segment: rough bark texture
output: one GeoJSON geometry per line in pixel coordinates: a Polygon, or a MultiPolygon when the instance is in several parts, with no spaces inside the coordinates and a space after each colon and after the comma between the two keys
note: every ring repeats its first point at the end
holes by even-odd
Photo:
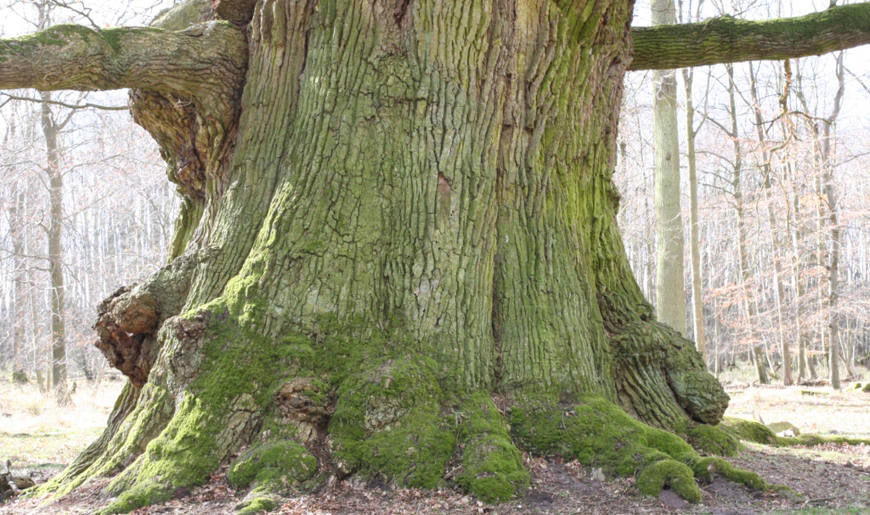
{"type": "MultiPolygon", "coordinates": [[[[113,476],[105,492],[117,497],[107,510],[122,511],[170,497],[206,479],[220,464],[230,460],[230,481],[250,492],[247,507],[263,506],[284,489],[311,487],[332,474],[357,474],[425,488],[441,483],[449,467],[457,485],[488,501],[512,497],[529,483],[520,451],[567,455],[617,474],[640,474],[643,491],[654,494],[666,484],[691,500],[700,496],[692,477],[705,462],[682,440],[665,429],[685,434],[720,420],[728,399],[689,341],[656,320],[632,276],[615,222],[619,198],[610,180],[623,75],[629,62],[631,2],[620,0],[577,2],[499,0],[492,2],[258,0],[246,29],[246,55],[230,62],[249,65],[239,91],[220,98],[158,85],[160,73],[130,83],[134,117],[156,137],[185,198],[169,265],[153,277],[108,299],[97,324],[103,350],[132,377],[103,437],[42,492],[66,493],[92,477],[113,476]]],[[[217,16],[243,24],[248,2],[187,3],[157,19],[162,28],[124,33],[178,41],[188,36],[182,25],[217,16]]],[[[235,53],[241,32],[228,22],[195,28],[235,53]]],[[[192,75],[213,61],[182,51],[192,75]]]]}
{"type": "Polygon", "coordinates": [[[781,59],[817,55],[870,43],[870,2],[831,7],[823,11],[799,17],[753,22],[726,16],[699,23],[631,29],[634,43],[634,56],[630,69],[669,69],[739,61],[781,59]]]}

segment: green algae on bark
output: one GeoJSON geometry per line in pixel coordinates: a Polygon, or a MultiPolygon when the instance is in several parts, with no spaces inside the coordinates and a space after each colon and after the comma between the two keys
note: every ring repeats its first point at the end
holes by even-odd
{"type": "Polygon", "coordinates": [[[185,200],[170,250],[174,261],[195,255],[178,291],[155,300],[154,360],[112,415],[111,431],[50,488],[64,493],[97,476],[109,476],[110,511],[130,510],[189,490],[229,462],[233,484],[250,490],[241,510],[269,509],[285,484],[304,489],[329,473],[357,475],[398,485],[433,487],[450,483],[492,503],[520,495],[530,481],[521,453],[569,456],[613,474],[636,476],[641,490],[653,495],[668,487],[695,501],[698,455],[677,433],[694,438],[706,452],[728,453],[730,440],[695,424],[717,424],[729,400],[689,342],[657,321],[632,276],[616,224],[619,197],[611,181],[623,76],[630,60],[631,1],[555,2],[547,0],[443,1],[222,1],[215,11],[209,2],[196,0],[161,16],[162,31],[113,32],[99,44],[107,53],[134,56],[128,37],[166,38],[179,45],[171,65],[196,62],[184,73],[116,83],[141,87],[131,94],[134,117],[156,139],[185,200]],[[195,71],[211,70],[209,55],[195,49],[214,38],[207,52],[238,50],[222,63],[229,77],[218,95],[195,71]],[[197,16],[231,20],[195,24],[197,16]]]}

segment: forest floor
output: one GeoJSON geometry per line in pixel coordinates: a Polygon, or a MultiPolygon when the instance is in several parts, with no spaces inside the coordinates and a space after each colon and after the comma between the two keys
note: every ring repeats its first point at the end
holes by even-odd
{"type": "MultiPolygon", "coordinates": [[[[286,514],[407,513],[439,514],[444,513],[544,514],[701,513],[728,514],[761,513],[870,513],[870,446],[828,445],[817,447],[777,448],[747,443],[737,457],[728,459],[738,466],[757,472],[769,482],[789,486],[800,496],[752,492],[741,486],[719,479],[702,486],[703,501],[691,506],[666,489],[658,499],[640,495],[632,478],[600,478],[597,472],[573,462],[527,458],[527,463],[533,474],[532,485],[523,498],[506,503],[489,506],[461,493],[447,488],[432,491],[394,488],[353,480],[328,482],[319,492],[287,499],[277,512],[286,514]]],[[[12,461],[13,470],[29,471],[40,482],[58,472],[100,433],[122,383],[105,381],[97,386],[79,386],[72,407],[56,408],[35,389],[0,382],[0,459],[12,461]]],[[[728,386],[732,401],[726,416],[774,422],[788,421],[805,433],[870,438],[870,394],[852,390],[847,383],[840,393],[824,387],[764,387],[728,386]]],[[[228,485],[224,469],[215,474],[210,482],[182,498],[135,511],[139,514],[190,513],[201,514],[232,513],[242,494],[228,485]]],[[[90,513],[106,502],[100,495],[101,484],[94,484],[48,506],[23,497],[0,505],[0,514],[39,513],[90,513]]]]}

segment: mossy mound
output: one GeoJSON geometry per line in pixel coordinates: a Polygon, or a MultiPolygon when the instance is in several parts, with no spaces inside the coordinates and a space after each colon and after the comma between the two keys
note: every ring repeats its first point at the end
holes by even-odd
{"type": "Polygon", "coordinates": [[[530,475],[523,465],[521,453],[512,442],[508,425],[489,396],[482,394],[475,394],[465,401],[457,412],[453,412],[460,418],[466,418],[460,423],[459,432],[462,443],[461,460],[462,470],[457,476],[457,483],[466,491],[487,502],[495,502],[504,501],[515,497],[530,484],[530,475]]]}
{"type": "Polygon", "coordinates": [[[748,420],[725,417],[719,425],[722,429],[729,433],[738,439],[752,442],[765,444],[769,445],[776,444],[777,438],[771,429],[762,424],[748,420]]]}
{"type": "Polygon", "coordinates": [[[700,457],[691,446],[675,434],[648,426],[631,417],[611,402],[596,396],[581,396],[576,402],[566,406],[544,399],[532,400],[513,408],[510,413],[510,420],[514,436],[523,446],[536,453],[547,456],[560,456],[576,459],[586,466],[601,467],[606,473],[621,476],[637,475],[639,487],[644,494],[657,495],[666,485],[682,497],[692,502],[700,501],[700,492],[695,482],[691,467],[700,457]]]}
{"type": "Polygon", "coordinates": [[[669,459],[664,459],[650,464],[640,471],[637,477],[637,488],[646,495],[657,496],[666,485],[681,497],[693,503],[701,501],[701,493],[695,482],[692,471],[685,464],[669,459]]]}
{"type": "Polygon", "coordinates": [[[440,415],[442,394],[434,373],[435,365],[427,360],[414,361],[399,358],[347,378],[338,389],[336,409],[328,427],[333,457],[340,472],[347,474],[358,473],[364,477],[377,477],[404,486],[432,488],[440,483],[455,446],[455,437],[449,425],[440,415]]]}
{"type": "Polygon", "coordinates": [[[687,431],[688,440],[695,449],[706,454],[710,454],[720,456],[733,456],[737,454],[738,446],[738,439],[733,435],[719,427],[705,424],[699,424],[687,431]]]}
{"type": "Polygon", "coordinates": [[[256,446],[250,449],[237,458],[230,467],[227,476],[231,484],[239,488],[245,488],[253,484],[275,486],[284,486],[305,481],[313,476],[317,471],[317,460],[300,444],[290,440],[282,440],[256,446]]]}
{"type": "Polygon", "coordinates": [[[249,496],[236,506],[236,514],[241,515],[269,512],[281,505],[281,498],[273,495],[263,494],[264,495],[249,496]]]}

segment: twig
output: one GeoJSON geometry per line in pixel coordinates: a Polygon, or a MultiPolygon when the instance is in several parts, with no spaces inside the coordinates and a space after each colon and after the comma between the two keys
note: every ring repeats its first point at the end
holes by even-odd
{"type": "Polygon", "coordinates": [[[8,99],[0,105],[1,108],[7,101],[15,100],[26,101],[38,103],[45,103],[59,106],[74,110],[90,108],[111,111],[125,111],[129,109],[127,106],[107,106],[99,104],[90,103],[78,104],[71,104],[55,100],[44,100],[35,98],[12,95],[7,93],[0,93],[2,96],[8,99]]]}

